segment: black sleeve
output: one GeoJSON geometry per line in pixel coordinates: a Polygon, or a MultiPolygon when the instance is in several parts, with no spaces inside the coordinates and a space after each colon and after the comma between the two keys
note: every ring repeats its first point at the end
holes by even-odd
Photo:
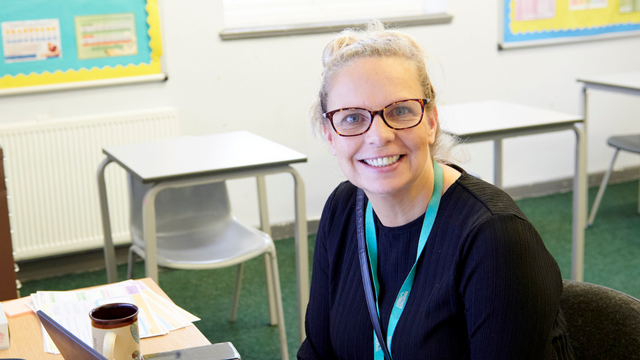
{"type": "Polygon", "coordinates": [[[465,314],[467,321],[471,360],[486,359],[544,359],[549,352],[548,344],[558,309],[562,286],[560,271],[555,261],[546,249],[539,235],[528,221],[515,215],[496,215],[481,224],[471,233],[464,252],[465,264],[460,285],[460,292],[465,302],[465,314]]]}
{"type": "Polygon", "coordinates": [[[305,324],[306,338],[298,351],[297,358],[306,360],[317,359],[335,359],[337,358],[333,350],[330,337],[330,294],[329,260],[326,246],[328,229],[331,227],[328,224],[332,219],[331,203],[335,193],[329,197],[322,214],[316,239],[313,259],[312,276],[310,294],[310,300],[306,311],[305,324]]]}

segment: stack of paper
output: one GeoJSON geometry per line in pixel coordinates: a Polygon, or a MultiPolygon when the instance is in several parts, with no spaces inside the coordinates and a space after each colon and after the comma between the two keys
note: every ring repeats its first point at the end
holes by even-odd
{"type": "MultiPolygon", "coordinates": [[[[31,296],[35,310],[41,310],[51,317],[87,344],[92,347],[91,322],[88,314],[93,308],[105,304],[120,302],[136,304],[139,309],[138,319],[140,338],[162,335],[170,331],[184,327],[200,319],[155,293],[140,281],[130,280],[87,290],[63,291],[39,291],[31,296]]],[[[44,329],[42,328],[45,350],[51,353],[60,354],[44,329]]]]}

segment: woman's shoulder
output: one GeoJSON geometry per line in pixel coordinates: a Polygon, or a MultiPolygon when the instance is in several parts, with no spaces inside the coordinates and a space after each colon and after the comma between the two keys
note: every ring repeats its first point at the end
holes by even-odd
{"type": "Polygon", "coordinates": [[[356,196],[358,188],[349,181],[342,181],[332,192],[329,196],[325,204],[322,214],[320,222],[321,227],[325,226],[336,221],[336,219],[340,219],[344,222],[349,215],[354,212],[356,200],[356,196]]]}
{"type": "Polygon", "coordinates": [[[467,172],[462,168],[456,165],[452,165],[453,168],[459,171],[462,174],[444,195],[449,195],[449,201],[453,200],[457,203],[463,205],[469,205],[474,204],[478,206],[479,211],[486,212],[488,216],[497,215],[506,215],[511,214],[523,219],[527,220],[526,216],[519,208],[513,199],[503,190],[467,172]],[[466,198],[465,202],[459,203],[460,198],[466,198]]]}
{"type": "Polygon", "coordinates": [[[328,198],[325,205],[325,212],[328,208],[336,210],[351,206],[352,202],[354,205],[357,192],[357,187],[347,180],[345,180],[338,185],[332,192],[328,198]]]}

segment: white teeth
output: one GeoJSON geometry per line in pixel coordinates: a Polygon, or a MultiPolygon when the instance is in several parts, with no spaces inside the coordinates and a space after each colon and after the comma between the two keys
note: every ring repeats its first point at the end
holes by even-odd
{"type": "Polygon", "coordinates": [[[377,167],[381,167],[390,165],[398,161],[400,157],[400,155],[396,155],[394,156],[381,158],[369,159],[364,160],[365,163],[371,166],[377,167]]]}

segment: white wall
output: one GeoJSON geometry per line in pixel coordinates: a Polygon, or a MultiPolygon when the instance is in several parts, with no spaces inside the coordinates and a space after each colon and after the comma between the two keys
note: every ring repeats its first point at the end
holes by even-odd
{"type": "MultiPolygon", "coordinates": [[[[169,78],[167,82],[0,98],[0,123],[30,121],[45,117],[55,118],[168,106],[180,108],[183,134],[204,134],[246,129],[308,155],[309,163],[294,165],[305,179],[308,218],[319,218],[326,197],[343,178],[336,163],[321,140],[312,137],[308,124],[308,109],[317,91],[321,73],[320,53],[333,34],[324,34],[223,42],[217,36],[223,25],[221,0],[163,0],[161,4],[166,61],[169,78]]],[[[439,105],[491,99],[501,99],[560,111],[580,114],[581,85],[574,80],[579,76],[604,74],[612,72],[640,71],[640,37],[501,51],[497,50],[499,1],[451,1],[447,4],[454,17],[452,24],[404,28],[420,40],[432,56],[430,67],[439,97],[439,105]]],[[[504,185],[514,186],[558,179],[572,176],[574,137],[572,132],[505,140],[504,185]]],[[[613,152],[605,145],[606,138],[612,134],[631,131],[640,132],[640,123],[633,115],[640,113],[640,98],[594,92],[589,106],[589,172],[604,171],[613,152]]],[[[272,223],[291,221],[293,216],[292,180],[286,174],[267,178],[272,223]]],[[[234,211],[239,218],[251,224],[258,224],[255,184],[251,179],[230,183],[234,211]]],[[[469,146],[472,159],[464,168],[490,180],[492,171],[491,143],[469,146]]],[[[620,167],[638,165],[638,160],[630,155],[619,159],[620,167]]]]}

